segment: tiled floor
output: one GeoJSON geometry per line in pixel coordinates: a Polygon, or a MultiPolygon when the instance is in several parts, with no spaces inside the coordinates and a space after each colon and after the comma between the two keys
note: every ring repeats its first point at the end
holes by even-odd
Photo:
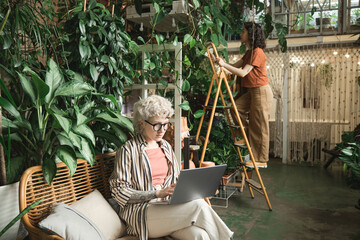
{"type": "Polygon", "coordinates": [[[248,189],[244,188],[244,192],[231,197],[229,200],[229,207],[225,208],[213,207],[233,231],[235,232],[234,239],[262,240],[275,239],[307,239],[311,240],[318,239],[331,240],[356,239],[360,239],[360,211],[354,207],[360,197],[360,190],[351,189],[347,186],[343,177],[340,171],[336,172],[329,170],[325,170],[321,167],[309,167],[289,165],[283,165],[280,160],[275,159],[270,161],[267,169],[260,170],[265,185],[272,205],[273,211],[269,211],[264,197],[255,191],[255,198],[251,199],[248,189]]]}

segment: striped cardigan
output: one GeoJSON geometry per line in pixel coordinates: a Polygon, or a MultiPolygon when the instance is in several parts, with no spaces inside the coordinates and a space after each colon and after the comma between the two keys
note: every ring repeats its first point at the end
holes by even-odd
{"type": "MultiPolygon", "coordinates": [[[[147,144],[144,137],[139,134],[125,143],[117,152],[114,165],[114,170],[109,180],[113,198],[117,201],[120,206],[119,216],[126,222],[127,228],[127,233],[130,235],[137,235],[142,240],[148,239],[148,233],[146,223],[146,212],[147,202],[133,204],[129,204],[128,201],[134,190],[141,191],[149,191],[153,190],[151,167],[146,150],[147,144]]],[[[166,140],[161,140],[160,145],[168,161],[169,170],[163,186],[168,186],[176,181],[180,171],[179,165],[176,160],[175,154],[170,145],[166,140]]]]}

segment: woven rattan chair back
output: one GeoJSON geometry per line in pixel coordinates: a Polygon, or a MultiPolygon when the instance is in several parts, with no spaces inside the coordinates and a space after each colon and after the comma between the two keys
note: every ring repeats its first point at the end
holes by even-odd
{"type": "Polygon", "coordinates": [[[104,154],[96,156],[96,162],[91,166],[86,161],[81,159],[77,160],[77,169],[74,175],[70,178],[70,172],[67,166],[63,163],[57,163],[57,172],[50,186],[45,180],[41,166],[35,166],[26,170],[22,176],[20,183],[19,197],[20,211],[24,210],[28,206],[40,199],[44,199],[42,202],[23,216],[22,220],[26,229],[28,230],[30,239],[62,239],[55,235],[49,235],[44,232],[38,227],[38,223],[49,214],[50,204],[62,202],[62,203],[71,204],[79,200],[97,188],[107,200],[111,197],[108,180],[113,170],[113,164],[116,152],[104,154]]]}

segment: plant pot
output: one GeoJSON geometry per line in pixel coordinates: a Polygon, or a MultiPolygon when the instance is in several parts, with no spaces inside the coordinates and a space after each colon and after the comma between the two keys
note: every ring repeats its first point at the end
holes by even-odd
{"type": "MultiPolygon", "coordinates": [[[[322,18],[322,25],[330,25],[331,23],[331,19],[329,18],[322,18]]],[[[316,25],[319,26],[320,24],[320,18],[316,18],[316,25]]]]}
{"type": "MultiPolygon", "coordinates": [[[[19,189],[19,182],[3,186],[0,186],[0,200],[1,204],[0,205],[0,231],[9,223],[19,214],[19,199],[18,195],[19,189]]],[[[18,221],[0,238],[3,239],[16,239],[20,223],[20,221],[18,221]]]]}

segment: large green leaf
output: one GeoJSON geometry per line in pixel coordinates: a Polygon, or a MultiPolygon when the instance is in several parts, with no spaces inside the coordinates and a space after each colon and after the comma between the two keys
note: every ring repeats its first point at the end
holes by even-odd
{"type": "Polygon", "coordinates": [[[25,67],[23,71],[24,72],[30,73],[31,76],[34,83],[37,95],[37,97],[41,100],[43,100],[49,92],[49,86],[39,77],[37,73],[34,72],[34,71],[27,67],[25,67]]]}
{"type": "Polygon", "coordinates": [[[81,96],[90,93],[91,91],[95,91],[95,88],[90,85],[90,84],[83,82],[74,80],[61,85],[55,92],[55,96],[81,96]]]}
{"type": "Polygon", "coordinates": [[[74,149],[73,143],[72,142],[67,134],[63,132],[60,132],[56,134],[56,136],[60,144],[61,145],[65,145],[69,146],[74,149]]]}
{"type": "Polygon", "coordinates": [[[79,150],[81,147],[81,141],[80,136],[75,133],[71,131],[70,131],[68,135],[69,140],[72,142],[73,146],[77,147],[79,150]]]}
{"type": "Polygon", "coordinates": [[[9,101],[2,97],[0,97],[0,106],[8,112],[14,117],[17,119],[21,119],[21,115],[20,114],[17,110],[9,101]]]}
{"type": "Polygon", "coordinates": [[[126,128],[128,131],[133,132],[134,130],[132,122],[127,118],[118,114],[113,114],[117,117],[112,117],[107,113],[101,113],[96,116],[96,119],[101,119],[105,120],[105,122],[109,123],[113,123],[117,124],[122,127],[126,128]]]}
{"type": "Polygon", "coordinates": [[[89,128],[86,124],[83,124],[79,125],[73,126],[73,131],[78,134],[91,140],[92,144],[95,145],[95,137],[93,132],[90,127],[89,128]]]}
{"type": "Polygon", "coordinates": [[[93,148],[91,144],[87,139],[80,136],[81,142],[81,148],[79,150],[82,155],[83,156],[85,160],[87,160],[90,165],[94,165],[93,164],[95,161],[95,153],[93,148]]]}
{"type": "Polygon", "coordinates": [[[0,78],[0,85],[2,89],[2,90],[5,95],[9,100],[13,106],[17,106],[16,105],[12,97],[5,84],[3,80],[3,79],[0,78]]]}
{"type": "Polygon", "coordinates": [[[56,154],[59,159],[66,164],[70,171],[70,176],[72,177],[76,170],[77,166],[77,162],[75,153],[73,149],[69,146],[65,145],[60,145],[62,146],[58,146],[56,150],[56,154]]]}
{"type": "Polygon", "coordinates": [[[53,114],[55,118],[58,122],[59,124],[66,133],[69,133],[72,126],[72,121],[69,119],[58,114],[55,113],[53,114]]]}
{"type": "Polygon", "coordinates": [[[59,70],[59,69],[56,63],[51,59],[48,62],[46,75],[45,79],[45,83],[49,86],[49,93],[46,95],[45,100],[48,104],[52,98],[54,91],[59,87],[62,82],[64,82],[63,76],[59,70]]]}
{"type": "Polygon", "coordinates": [[[56,164],[53,159],[48,158],[44,158],[42,166],[43,172],[44,177],[47,183],[50,185],[52,181],[55,176],[57,171],[57,167],[56,164]]]}
{"type": "Polygon", "coordinates": [[[17,72],[20,80],[20,82],[24,91],[28,94],[33,104],[36,105],[36,96],[35,91],[31,82],[26,76],[21,73],[17,72]]]}
{"type": "Polygon", "coordinates": [[[97,94],[93,94],[96,95],[101,96],[101,97],[109,99],[115,106],[118,111],[122,111],[121,110],[118,103],[113,95],[107,94],[95,93],[97,94]]]}
{"type": "Polygon", "coordinates": [[[119,139],[120,141],[124,143],[125,142],[127,141],[127,136],[123,130],[119,128],[116,124],[110,123],[110,125],[112,129],[113,130],[114,130],[116,135],[119,139]]]}
{"type": "Polygon", "coordinates": [[[114,144],[118,147],[122,146],[124,142],[119,139],[116,135],[114,135],[107,131],[101,130],[96,130],[98,131],[94,131],[94,135],[97,137],[103,138],[107,140],[109,142],[114,144]]]}

